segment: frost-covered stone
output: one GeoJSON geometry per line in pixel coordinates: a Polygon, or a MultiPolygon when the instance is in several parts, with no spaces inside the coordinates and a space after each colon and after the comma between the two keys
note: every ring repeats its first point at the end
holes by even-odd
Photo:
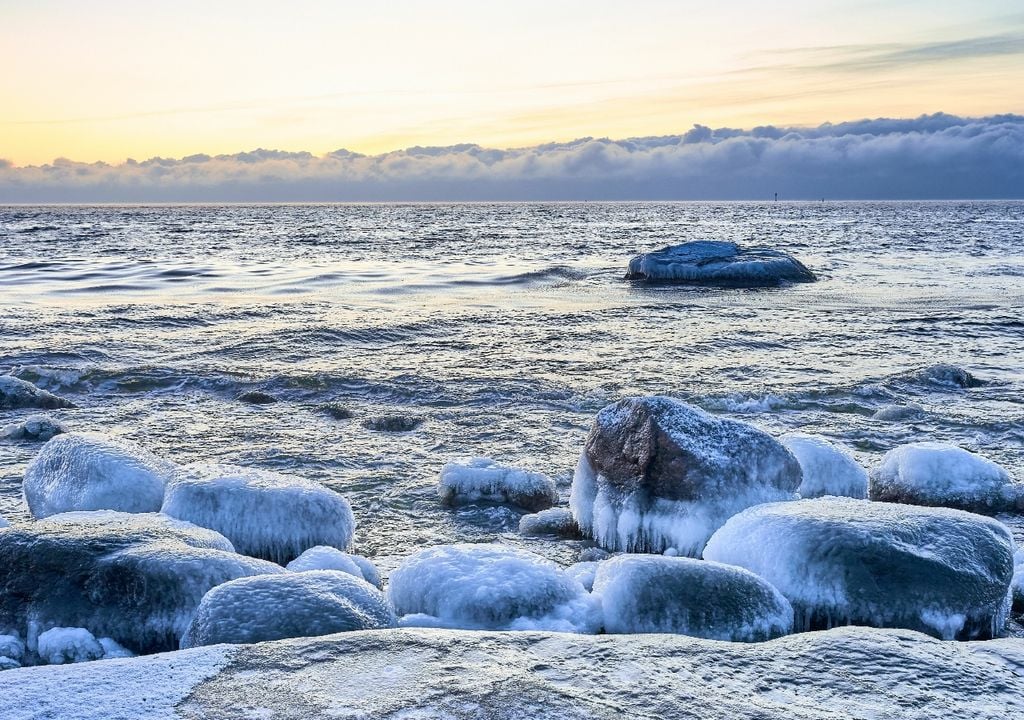
{"type": "Polygon", "coordinates": [[[802,498],[812,498],[827,495],[863,498],[867,496],[868,473],[855,459],[846,452],[820,437],[798,433],[782,435],[779,440],[797,459],[801,467],[803,479],[798,491],[802,498]]]}
{"type": "Polygon", "coordinates": [[[21,667],[21,664],[12,658],[0,655],[0,671],[17,669],[21,667]]]}
{"type": "Polygon", "coordinates": [[[626,399],[601,410],[591,428],[573,480],[570,506],[581,531],[607,549],[634,552],[661,552],[672,546],[685,555],[698,557],[707,539],[725,520],[746,507],[765,502],[793,499],[803,477],[797,459],[774,438],[748,424],[712,416],[699,409],[667,397],[644,397],[626,399]]]}
{"type": "Polygon", "coordinates": [[[594,632],[599,624],[598,613],[591,599],[581,585],[549,561],[535,554],[505,546],[490,544],[459,544],[433,547],[421,551],[408,558],[390,575],[387,593],[403,625],[474,629],[540,629],[576,632],[594,632]]]}
{"type": "Polygon", "coordinates": [[[540,473],[501,465],[489,458],[473,458],[466,461],[448,463],[442,468],[438,488],[439,496],[444,504],[451,505],[485,502],[512,504],[533,511],[549,508],[559,499],[554,481],[540,473]]]}
{"type": "Polygon", "coordinates": [[[56,435],[67,432],[67,428],[61,423],[43,414],[33,414],[18,422],[12,423],[0,428],[0,437],[12,440],[43,442],[47,441],[56,435]]]}
{"type": "Polygon", "coordinates": [[[629,263],[626,279],[637,281],[688,284],[739,286],[775,286],[785,282],[812,282],[816,279],[812,272],[792,256],[776,250],[762,247],[743,248],[733,242],[709,241],[695,241],[672,246],[636,256],[629,263]]]}
{"type": "Polygon", "coordinates": [[[565,569],[565,573],[572,578],[578,581],[588,592],[592,592],[597,570],[600,563],[597,561],[581,561],[571,565],[565,569]]]}
{"type": "Polygon", "coordinates": [[[1014,483],[1007,472],[997,464],[981,456],[952,445],[930,442],[922,442],[900,446],[888,452],[872,471],[870,478],[870,496],[873,500],[931,506],[951,507],[987,514],[1024,509],[1024,484],[1014,483]]]}
{"type": "Polygon", "coordinates": [[[24,643],[18,635],[4,634],[0,636],[0,657],[8,657],[20,663],[25,653],[26,648],[24,643]]]}
{"type": "Polygon", "coordinates": [[[73,432],[59,435],[48,441],[26,468],[22,491],[29,509],[36,518],[44,518],[59,513],[75,511],[106,510],[140,513],[158,511],[163,501],[165,486],[177,466],[158,457],[132,442],[102,434],[73,432]]]}
{"type": "Polygon", "coordinates": [[[793,626],[793,608],[777,589],[757,575],[741,568],[689,558],[646,555],[622,555],[601,563],[597,569],[592,592],[601,599],[605,631],[611,633],[674,633],[717,640],[751,642],[767,640],[790,633],[793,626]]]}
{"type": "Polygon", "coordinates": [[[396,621],[394,612],[380,591],[365,581],[350,574],[331,570],[313,571],[241,578],[215,587],[205,595],[180,646],[185,648],[222,643],[243,644],[297,637],[317,636],[341,632],[395,627],[396,621]]]}
{"type": "Polygon", "coordinates": [[[75,407],[73,403],[38,387],[29,382],[16,377],[6,375],[0,377],[0,410],[27,408],[54,409],[75,407]]]}
{"type": "Polygon", "coordinates": [[[238,552],[283,564],[292,560],[309,548],[319,545],[346,548],[353,537],[355,521],[350,505],[344,497],[316,482],[264,470],[217,464],[195,464],[183,467],[168,486],[162,509],[163,513],[218,531],[231,540],[238,552]]]}
{"type": "Polygon", "coordinates": [[[872,419],[888,422],[898,422],[920,419],[925,413],[924,409],[919,405],[914,403],[910,403],[905,405],[895,404],[889,404],[880,408],[872,415],[872,419]]]}
{"type": "Polygon", "coordinates": [[[1009,590],[1013,569],[1013,544],[1008,528],[993,519],[957,510],[830,497],[754,506],[730,519],[707,543],[704,558],[746,568],[772,583],[794,605],[796,630],[820,629],[842,624],[852,624],[913,629],[946,639],[987,638],[1001,634],[1009,608],[1009,590]]]}
{"type": "Polygon", "coordinates": [[[524,535],[553,535],[564,538],[573,539],[580,537],[580,532],[570,509],[560,507],[546,509],[536,513],[521,516],[519,524],[519,532],[524,535]]]}
{"type": "Polygon", "coordinates": [[[298,557],[287,564],[286,569],[293,572],[305,572],[319,570],[333,570],[347,573],[364,580],[378,588],[382,588],[382,582],[378,569],[369,559],[356,555],[351,555],[333,547],[325,546],[315,546],[305,551],[298,557]]]}
{"type": "Polygon", "coordinates": [[[51,665],[91,661],[101,659],[105,653],[103,648],[90,631],[83,628],[56,627],[39,634],[37,653],[41,661],[51,665]]]}

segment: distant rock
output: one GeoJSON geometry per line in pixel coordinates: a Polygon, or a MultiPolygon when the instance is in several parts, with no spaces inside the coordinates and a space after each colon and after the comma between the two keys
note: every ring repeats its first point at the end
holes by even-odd
{"type": "Polygon", "coordinates": [[[239,394],[236,399],[240,402],[257,405],[272,404],[280,401],[277,397],[269,393],[258,390],[251,390],[239,394]]]}
{"type": "Polygon", "coordinates": [[[910,403],[905,405],[895,404],[889,404],[880,408],[872,415],[872,419],[887,422],[903,422],[921,419],[925,414],[924,409],[919,405],[915,403],[910,403]]]}
{"type": "Polygon", "coordinates": [[[415,430],[424,422],[423,418],[414,416],[402,415],[386,415],[367,418],[361,423],[365,428],[372,431],[389,432],[409,432],[415,430]]]}
{"type": "Polygon", "coordinates": [[[341,420],[350,419],[355,416],[354,412],[349,408],[339,403],[324,403],[317,408],[323,413],[336,420],[341,420]]]}
{"type": "Polygon", "coordinates": [[[796,259],[780,251],[761,247],[743,248],[733,242],[709,241],[695,241],[667,247],[660,250],[639,255],[630,261],[626,276],[627,280],[655,283],[753,287],[774,286],[788,282],[812,282],[816,280],[815,275],[796,259]]]}
{"type": "Polygon", "coordinates": [[[0,410],[28,408],[53,409],[76,407],[73,403],[38,387],[29,382],[13,376],[0,376],[0,410]]]}
{"type": "Polygon", "coordinates": [[[554,482],[544,474],[519,468],[501,465],[489,458],[472,458],[467,460],[447,463],[442,469],[438,485],[438,493],[443,504],[452,505],[484,502],[515,505],[523,509],[535,511],[551,507],[559,499],[554,482]]]}
{"type": "Polygon", "coordinates": [[[985,382],[964,368],[953,364],[945,363],[940,363],[909,372],[904,374],[903,377],[916,383],[953,387],[966,389],[983,386],[985,382]]]}
{"type": "Polygon", "coordinates": [[[581,534],[570,509],[562,507],[556,507],[525,515],[520,518],[519,527],[520,534],[533,536],[544,535],[551,535],[568,539],[579,539],[581,534]]]}
{"type": "Polygon", "coordinates": [[[44,442],[59,434],[68,432],[67,428],[60,422],[42,414],[33,414],[19,422],[13,423],[0,428],[0,437],[13,440],[44,442]]]}

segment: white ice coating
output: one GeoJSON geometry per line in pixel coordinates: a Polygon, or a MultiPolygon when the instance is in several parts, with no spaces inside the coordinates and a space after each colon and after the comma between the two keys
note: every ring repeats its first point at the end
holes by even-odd
{"type": "Polygon", "coordinates": [[[176,467],[173,463],[162,459],[132,442],[99,433],[75,433],[59,434],[47,442],[26,468],[23,489],[24,498],[34,517],[41,518],[68,511],[113,510],[125,512],[151,512],[159,510],[163,499],[165,487],[176,467]]]}
{"type": "Polygon", "coordinates": [[[793,608],[777,589],[758,576],[744,569],[705,560],[649,555],[621,555],[600,563],[597,569],[592,591],[601,601],[605,631],[609,633],[674,633],[715,640],[751,642],[767,640],[790,633],[793,627],[793,608]]]}
{"type": "Polygon", "coordinates": [[[579,582],[588,592],[592,592],[597,569],[600,563],[597,561],[581,561],[571,565],[565,569],[565,573],[579,582]]]}
{"type": "Polygon", "coordinates": [[[0,635],[0,657],[6,657],[11,659],[20,663],[25,653],[26,649],[25,644],[18,635],[6,634],[0,635]]]}
{"type": "Polygon", "coordinates": [[[799,433],[790,433],[780,437],[779,441],[797,458],[803,473],[803,480],[797,492],[804,498],[812,498],[827,495],[863,498],[867,496],[868,473],[850,454],[821,437],[799,433]]]}
{"type": "Polygon", "coordinates": [[[463,629],[548,630],[571,632],[595,632],[599,626],[599,611],[582,585],[551,562],[535,554],[506,546],[491,544],[459,544],[438,546],[423,550],[406,559],[390,576],[387,594],[400,618],[400,624],[463,629]]]}
{"type": "Polygon", "coordinates": [[[522,516],[519,523],[519,533],[526,535],[556,535],[562,537],[578,536],[579,531],[570,509],[562,507],[557,507],[543,510],[539,512],[522,516]]]}
{"type": "Polygon", "coordinates": [[[217,464],[194,464],[183,467],[168,486],[162,509],[165,513],[217,531],[230,539],[238,552],[284,564],[295,558],[308,549],[320,544],[345,549],[353,539],[355,521],[350,505],[344,497],[316,482],[264,470],[217,464]]]}
{"type": "Polygon", "coordinates": [[[449,463],[442,468],[438,486],[438,493],[443,503],[451,505],[482,502],[505,503],[519,506],[529,510],[540,510],[549,507],[559,500],[554,482],[544,474],[519,468],[501,465],[489,458],[478,457],[449,463]]]}
{"type": "Polygon", "coordinates": [[[46,415],[38,414],[33,414],[17,422],[0,427],[0,438],[5,438],[10,440],[47,441],[56,435],[67,432],[67,428],[61,423],[46,415]]]}
{"type": "Polygon", "coordinates": [[[652,281],[709,284],[775,285],[783,281],[808,282],[815,279],[813,274],[797,260],[779,251],[761,247],[742,248],[733,242],[713,241],[693,241],[638,255],[630,261],[627,274],[628,279],[652,281]]]}
{"type": "Polygon", "coordinates": [[[52,665],[83,662],[101,659],[104,655],[104,648],[89,631],[83,628],[70,628],[56,627],[39,634],[37,652],[41,661],[52,665]]]}
{"type": "Polygon", "coordinates": [[[346,553],[333,547],[325,546],[316,546],[305,551],[298,557],[287,564],[286,569],[293,572],[304,572],[318,570],[332,570],[344,572],[366,581],[380,589],[382,584],[379,572],[373,563],[366,558],[346,553]]]}

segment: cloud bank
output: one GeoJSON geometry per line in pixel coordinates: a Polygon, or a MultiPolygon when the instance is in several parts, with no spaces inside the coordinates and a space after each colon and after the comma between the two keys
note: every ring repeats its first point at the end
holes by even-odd
{"type": "Polygon", "coordinates": [[[0,202],[383,201],[504,200],[765,199],[777,192],[782,199],[881,199],[1024,198],[1024,115],[965,118],[940,113],[911,119],[873,119],[803,128],[764,126],[746,130],[697,126],[680,135],[613,140],[589,138],[516,149],[490,149],[468,144],[445,147],[418,147],[372,156],[340,150],[322,155],[261,149],[232,155],[195,155],[178,159],[154,158],[115,165],[59,159],[48,165],[17,167],[0,159],[0,202]]]}

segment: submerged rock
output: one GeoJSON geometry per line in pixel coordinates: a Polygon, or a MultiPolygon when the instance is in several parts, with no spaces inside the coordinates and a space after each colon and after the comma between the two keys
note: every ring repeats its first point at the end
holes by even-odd
{"type": "Polygon", "coordinates": [[[552,508],[535,513],[522,516],[519,523],[519,533],[525,535],[551,535],[568,539],[577,539],[582,536],[570,509],[560,508],[552,508]]]}
{"type": "Polygon", "coordinates": [[[868,473],[855,459],[846,452],[821,437],[797,433],[790,433],[780,437],[779,441],[796,457],[801,467],[803,479],[798,491],[802,498],[811,498],[827,495],[863,498],[867,496],[868,473]]]}
{"type": "Polygon", "coordinates": [[[581,531],[609,550],[632,552],[662,552],[671,547],[683,555],[697,556],[712,533],[734,514],[747,507],[765,502],[794,499],[803,477],[798,460],[776,440],[751,425],[710,415],[699,409],[667,397],[627,398],[599,412],[589,434],[573,480],[570,505],[581,531]]]}
{"type": "Polygon", "coordinates": [[[709,241],[695,241],[667,247],[660,250],[639,255],[630,261],[625,279],[644,282],[735,286],[774,286],[787,282],[812,282],[816,280],[815,275],[796,259],[780,251],[761,247],[742,248],[733,242],[709,241]]]}
{"type": "Polygon", "coordinates": [[[961,388],[965,389],[979,387],[986,383],[964,368],[953,364],[945,363],[939,363],[907,373],[904,377],[918,383],[961,388]]]}
{"type": "Polygon", "coordinates": [[[366,428],[372,431],[389,432],[409,432],[414,430],[420,426],[424,421],[421,417],[402,415],[386,415],[367,418],[361,424],[366,428]]]}
{"type": "Polygon", "coordinates": [[[54,409],[76,407],[73,403],[38,387],[29,382],[13,376],[0,376],[0,410],[5,410],[27,408],[54,409]]]}
{"type": "Polygon", "coordinates": [[[473,458],[466,461],[448,463],[442,469],[437,490],[443,504],[451,505],[485,502],[515,505],[527,510],[537,511],[551,507],[559,498],[553,481],[541,473],[500,465],[490,458],[473,458]]]}
{"type": "Polygon", "coordinates": [[[238,395],[236,399],[240,402],[257,405],[272,404],[280,401],[276,396],[266,392],[258,390],[249,390],[238,395]]]}
{"type": "Polygon", "coordinates": [[[29,416],[21,421],[0,428],[0,437],[13,440],[44,442],[59,434],[66,433],[67,429],[62,423],[45,415],[35,414],[29,416]]]}
{"type": "Polygon", "coordinates": [[[730,519],[709,541],[703,555],[707,559],[743,567],[772,583],[794,605],[797,631],[821,629],[843,624],[908,628],[946,639],[971,639],[997,636],[1002,632],[1009,608],[1008,592],[1013,571],[1013,544],[1008,528],[990,518],[956,510],[829,497],[753,507],[730,519]]]}
{"type": "Polygon", "coordinates": [[[319,406],[320,411],[334,419],[339,420],[350,419],[354,417],[355,413],[349,408],[338,403],[327,403],[319,406]]]}
{"type": "Polygon", "coordinates": [[[286,569],[293,572],[305,572],[317,570],[332,570],[345,572],[368,582],[378,588],[382,588],[382,580],[379,572],[375,565],[367,558],[357,555],[351,555],[329,546],[315,546],[305,551],[294,560],[287,564],[286,569]]]}

